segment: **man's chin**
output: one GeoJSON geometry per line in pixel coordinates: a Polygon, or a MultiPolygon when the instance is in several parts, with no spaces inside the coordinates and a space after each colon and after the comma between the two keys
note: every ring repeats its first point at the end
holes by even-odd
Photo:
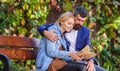
{"type": "Polygon", "coordinates": [[[80,26],[74,26],[73,28],[74,30],[78,30],[82,27],[80,26]]]}

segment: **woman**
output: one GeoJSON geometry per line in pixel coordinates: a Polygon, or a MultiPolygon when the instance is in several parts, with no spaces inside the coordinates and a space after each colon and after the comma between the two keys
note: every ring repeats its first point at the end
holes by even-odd
{"type": "Polygon", "coordinates": [[[73,27],[74,23],[74,17],[71,12],[66,12],[60,16],[56,22],[55,25],[49,27],[48,30],[57,30],[55,33],[59,36],[59,40],[58,40],[54,42],[53,42],[49,40],[44,37],[41,39],[41,43],[40,48],[41,48],[39,52],[38,53],[36,61],[36,65],[38,70],[36,71],[44,71],[48,70],[49,71],[48,69],[50,66],[50,65],[55,58],[59,58],[63,59],[67,61],[72,60],[80,60],[80,58],[78,54],[73,52],[69,52],[67,51],[66,42],[64,37],[64,33],[69,32],[70,32],[73,27]],[[62,45],[62,50],[60,50],[60,48],[62,45]]]}

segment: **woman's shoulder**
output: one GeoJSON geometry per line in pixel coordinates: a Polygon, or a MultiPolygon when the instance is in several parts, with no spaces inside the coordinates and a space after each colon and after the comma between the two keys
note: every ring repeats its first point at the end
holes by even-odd
{"type": "Polygon", "coordinates": [[[60,35],[61,35],[60,28],[60,26],[56,24],[57,25],[53,25],[51,26],[46,30],[50,31],[55,30],[56,31],[55,34],[60,35]]]}
{"type": "Polygon", "coordinates": [[[57,27],[57,25],[53,25],[49,27],[48,26],[48,30],[58,30],[57,27]]]}

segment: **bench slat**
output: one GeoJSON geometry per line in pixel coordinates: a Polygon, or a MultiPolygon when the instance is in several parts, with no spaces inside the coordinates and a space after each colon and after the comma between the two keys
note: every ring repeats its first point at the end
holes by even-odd
{"type": "Polygon", "coordinates": [[[29,50],[23,49],[9,48],[0,48],[0,53],[7,55],[10,59],[21,60],[31,60],[35,59],[37,54],[37,50],[29,50]]]}
{"type": "Polygon", "coordinates": [[[32,39],[31,37],[31,39],[26,37],[21,37],[7,36],[0,36],[0,46],[10,46],[23,47],[36,47],[36,45],[32,39]]]}
{"type": "Polygon", "coordinates": [[[8,36],[4,36],[0,35],[0,53],[7,55],[10,59],[21,60],[31,60],[35,59],[37,54],[37,50],[39,49],[40,43],[40,39],[36,38],[22,37],[8,36]],[[5,46],[7,47],[4,47],[5,46]]]}

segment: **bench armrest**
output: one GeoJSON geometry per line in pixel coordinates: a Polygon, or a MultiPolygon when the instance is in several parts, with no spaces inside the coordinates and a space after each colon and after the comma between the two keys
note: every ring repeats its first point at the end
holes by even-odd
{"type": "Polygon", "coordinates": [[[3,70],[4,71],[10,71],[10,62],[9,58],[5,55],[4,54],[0,54],[0,61],[1,59],[4,65],[3,70]]]}

